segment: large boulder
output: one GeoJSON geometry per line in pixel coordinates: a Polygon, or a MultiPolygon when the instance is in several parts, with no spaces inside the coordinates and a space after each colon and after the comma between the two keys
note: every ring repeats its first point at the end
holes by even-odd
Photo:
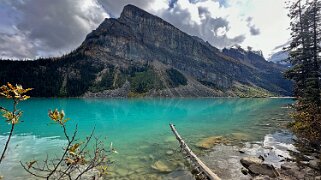
{"type": "Polygon", "coordinates": [[[248,168],[250,172],[256,175],[266,175],[270,177],[275,178],[279,176],[280,176],[279,172],[275,169],[273,165],[267,164],[251,164],[248,168]]]}
{"type": "Polygon", "coordinates": [[[245,157],[240,160],[240,161],[242,165],[246,168],[248,168],[250,165],[255,164],[260,164],[264,161],[260,158],[256,157],[245,157]]]}

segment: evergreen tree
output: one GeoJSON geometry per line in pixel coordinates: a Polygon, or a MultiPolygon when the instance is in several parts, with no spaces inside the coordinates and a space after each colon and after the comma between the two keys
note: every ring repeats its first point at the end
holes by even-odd
{"type": "Polygon", "coordinates": [[[286,74],[286,76],[295,82],[295,95],[298,100],[296,107],[297,113],[294,114],[295,119],[294,128],[300,134],[307,138],[312,142],[317,142],[321,140],[321,120],[320,77],[320,55],[321,51],[320,46],[321,30],[320,17],[321,19],[320,10],[321,4],[319,0],[308,0],[303,2],[302,0],[297,0],[294,2],[290,2],[289,10],[290,10],[289,16],[291,20],[291,28],[292,32],[291,34],[292,40],[288,49],[290,53],[289,61],[291,62],[293,66],[286,74]]]}

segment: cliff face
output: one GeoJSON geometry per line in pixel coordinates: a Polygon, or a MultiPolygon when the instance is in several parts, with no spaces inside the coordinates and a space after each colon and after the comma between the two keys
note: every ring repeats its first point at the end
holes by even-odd
{"type": "Polygon", "coordinates": [[[260,55],[248,53],[245,58],[240,51],[231,52],[227,50],[221,52],[216,48],[196,37],[188,35],[160,18],[150,14],[132,5],[127,5],[118,19],[107,19],[95,30],[88,35],[80,47],[68,55],[60,58],[39,60],[32,62],[13,62],[1,61],[0,79],[2,83],[8,81],[21,83],[35,88],[35,96],[81,96],[116,97],[139,96],[180,96],[185,97],[194,96],[257,96],[280,95],[291,95],[291,85],[289,81],[283,79],[282,73],[283,69],[275,64],[267,62],[260,55]],[[53,78],[57,79],[52,88],[43,87],[47,79],[53,78]],[[10,72],[10,68],[17,69],[18,74],[10,72]],[[30,74],[34,74],[34,78],[30,78],[30,74]]]}

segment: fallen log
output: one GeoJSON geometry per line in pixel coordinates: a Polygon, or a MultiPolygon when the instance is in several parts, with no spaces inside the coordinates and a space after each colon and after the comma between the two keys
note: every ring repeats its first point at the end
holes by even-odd
{"type": "Polygon", "coordinates": [[[220,178],[198,158],[184,141],[178,133],[173,124],[170,124],[170,127],[172,131],[176,137],[176,138],[180,144],[180,145],[182,149],[187,155],[187,157],[191,160],[193,164],[191,165],[196,166],[195,169],[197,169],[199,172],[198,176],[200,174],[201,174],[205,175],[207,179],[214,180],[220,180],[220,178]]]}

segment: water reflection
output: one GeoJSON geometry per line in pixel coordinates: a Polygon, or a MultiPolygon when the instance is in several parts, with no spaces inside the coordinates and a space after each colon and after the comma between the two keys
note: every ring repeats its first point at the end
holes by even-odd
{"type": "MultiPolygon", "coordinates": [[[[175,151],[178,146],[168,126],[170,122],[175,124],[183,137],[192,145],[201,139],[205,137],[217,135],[228,135],[232,133],[246,133],[255,140],[262,140],[266,134],[277,129],[279,124],[288,120],[286,109],[279,108],[293,101],[290,99],[259,99],[215,98],[193,99],[91,99],[49,99],[35,98],[21,103],[19,107],[25,111],[23,118],[24,122],[18,125],[15,133],[20,135],[29,134],[36,138],[34,142],[29,140],[28,143],[29,148],[33,147],[38,139],[42,140],[43,137],[59,136],[63,134],[60,128],[51,124],[47,114],[48,109],[58,108],[65,110],[67,117],[71,117],[72,121],[68,122],[68,127],[72,128],[75,124],[79,124],[79,133],[80,137],[86,137],[93,127],[96,127],[96,135],[103,137],[108,136],[106,147],[112,141],[120,155],[114,157],[117,161],[115,169],[130,173],[138,169],[144,169],[144,173],[155,174],[155,170],[151,170],[151,164],[158,160],[177,159],[181,157],[165,155],[167,151],[175,151]]],[[[0,106],[11,107],[10,102],[0,98],[0,106]]],[[[9,127],[2,121],[0,125],[7,128],[9,127]]],[[[44,144],[43,147],[51,147],[52,144],[44,144]]],[[[27,158],[30,154],[24,154],[27,158]]],[[[2,134],[8,130],[3,130],[2,134]]],[[[176,163],[177,167],[182,167],[176,163]]]]}

